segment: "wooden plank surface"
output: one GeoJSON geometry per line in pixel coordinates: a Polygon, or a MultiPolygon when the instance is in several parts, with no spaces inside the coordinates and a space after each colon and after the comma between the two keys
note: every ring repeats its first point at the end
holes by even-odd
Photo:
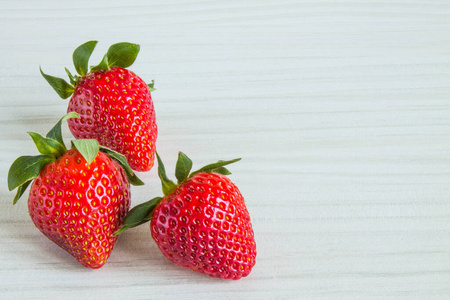
{"type": "MultiPolygon", "coordinates": [[[[0,299],[81,299],[157,299],[368,299],[450,299],[450,2],[417,0],[377,1],[255,1],[59,1],[1,0],[0,5],[1,53],[0,82],[0,198],[0,299]],[[249,277],[233,282],[214,279],[177,267],[163,257],[152,240],[147,225],[124,232],[107,264],[100,270],[87,270],[40,234],[29,219],[25,198],[12,207],[13,194],[6,190],[6,173],[16,156],[37,153],[26,131],[46,132],[66,110],[67,102],[59,99],[38,72],[39,64],[49,74],[64,76],[64,65],[72,70],[71,55],[75,47],[91,39],[100,40],[91,62],[98,62],[110,44],[124,40],[141,44],[141,53],[131,69],[147,81],[155,78],[157,90],[153,94],[159,129],[157,146],[166,163],[166,170],[173,170],[177,152],[182,149],[200,166],[216,160],[243,157],[242,161],[232,166],[232,179],[242,191],[252,218],[258,250],[257,263],[249,277]]],[[[132,205],[138,204],[161,194],[156,169],[141,175],[147,186],[132,188],[132,205]]],[[[65,130],[66,140],[72,136],[65,130]]]]}

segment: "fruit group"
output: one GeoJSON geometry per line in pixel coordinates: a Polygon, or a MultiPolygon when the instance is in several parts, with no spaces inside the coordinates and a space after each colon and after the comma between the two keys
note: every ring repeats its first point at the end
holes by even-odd
{"type": "MultiPolygon", "coordinates": [[[[8,176],[8,182],[10,190],[17,187],[18,191],[14,203],[22,195],[27,186],[31,183],[28,201],[29,214],[34,224],[45,236],[68,252],[84,266],[95,269],[103,266],[110,255],[117,238],[113,234],[122,224],[124,218],[130,207],[130,185],[126,172],[119,162],[123,162],[124,158],[116,153],[117,161],[101,151],[96,140],[74,140],[72,149],[66,150],[64,144],[57,138],[53,140],[51,132],[45,138],[35,133],[30,133],[42,155],[31,157],[21,157],[16,160],[11,167],[8,176]],[[30,167],[33,171],[28,174],[30,167]]],[[[139,185],[139,180],[131,175],[131,180],[139,185]]],[[[104,150],[110,154],[114,153],[109,150],[104,150]]],[[[130,173],[130,166],[125,166],[130,173]]],[[[70,116],[76,116],[73,112],[70,116]]]]}
{"type": "Polygon", "coordinates": [[[139,171],[149,171],[154,164],[155,146],[157,135],[157,126],[154,108],[150,92],[153,88],[153,83],[147,85],[139,76],[127,69],[134,61],[140,49],[139,45],[127,43],[120,43],[112,45],[99,65],[91,68],[89,72],[87,66],[89,58],[97,42],[92,40],[78,47],[74,52],[73,58],[75,67],[80,76],[72,76],[66,68],[71,81],[71,85],[60,78],[53,77],[41,72],[44,77],[63,99],[71,96],[67,112],[76,112],[80,115],[80,119],[73,119],[68,121],[71,132],[77,139],[96,139],[100,144],[125,155],[132,169],[139,171]]]}
{"type": "Polygon", "coordinates": [[[184,154],[180,152],[176,172],[178,180],[178,186],[167,178],[163,165],[158,156],[159,174],[163,185],[164,197],[155,198],[132,209],[124,220],[124,226],[121,230],[136,226],[150,219],[151,235],[162,252],[167,258],[178,265],[215,277],[226,279],[238,279],[248,275],[255,263],[256,253],[256,246],[249,214],[242,195],[237,187],[225,175],[231,174],[223,166],[235,161],[220,161],[202,168],[198,171],[189,174],[192,163],[184,154]]]}

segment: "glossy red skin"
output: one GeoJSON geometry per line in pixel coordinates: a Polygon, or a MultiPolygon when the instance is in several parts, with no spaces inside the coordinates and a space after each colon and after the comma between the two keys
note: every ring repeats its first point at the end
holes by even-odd
{"type": "Polygon", "coordinates": [[[114,67],[107,71],[100,71],[88,74],[80,79],[69,102],[68,112],[76,112],[80,115],[80,119],[73,118],[68,120],[69,127],[73,135],[78,139],[97,139],[100,144],[125,155],[132,169],[136,171],[147,171],[151,169],[154,163],[155,153],[155,144],[157,136],[157,127],[154,108],[149,89],[145,82],[131,71],[118,67],[114,67]]]}
{"type": "Polygon", "coordinates": [[[77,150],[71,149],[66,154],[56,161],[44,167],[39,175],[32,183],[28,201],[29,214],[36,227],[48,238],[71,254],[77,260],[86,267],[94,269],[102,267],[109,257],[117,238],[112,235],[122,224],[125,215],[128,211],[130,206],[130,186],[124,170],[119,164],[101,152],[88,167],[86,161],[77,150]]]}
{"type": "Polygon", "coordinates": [[[164,255],[175,264],[215,277],[226,279],[239,279],[248,275],[255,263],[256,253],[256,246],[249,214],[244,202],[244,199],[237,187],[225,176],[219,174],[205,173],[199,173],[178,186],[173,193],[163,198],[154,211],[150,226],[151,232],[153,238],[164,255]]]}

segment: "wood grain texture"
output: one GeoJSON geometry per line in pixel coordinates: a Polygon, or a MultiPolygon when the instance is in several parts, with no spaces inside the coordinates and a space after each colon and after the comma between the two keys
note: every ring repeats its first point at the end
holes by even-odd
{"type": "MultiPolygon", "coordinates": [[[[1,53],[0,80],[0,183],[0,299],[80,299],[80,294],[87,299],[362,299],[450,299],[450,3],[446,1],[405,0],[389,1],[287,1],[77,1],[68,3],[60,1],[2,0],[0,4],[1,53]],[[249,277],[235,282],[217,280],[177,267],[163,257],[151,239],[147,225],[125,232],[121,237],[108,263],[100,270],[87,270],[38,232],[27,215],[25,198],[12,207],[12,195],[6,188],[6,172],[16,156],[35,153],[26,131],[46,132],[66,110],[67,101],[61,101],[38,73],[39,64],[49,74],[64,76],[64,65],[72,69],[71,56],[75,47],[91,38],[100,41],[90,63],[98,62],[110,43],[125,41],[141,43],[141,53],[131,69],[148,81],[155,78],[157,90],[153,93],[159,128],[158,148],[168,170],[173,170],[178,149],[184,151],[199,165],[222,159],[243,157],[242,161],[230,167],[232,179],[241,189],[252,217],[258,249],[257,263],[249,277]]],[[[141,175],[147,186],[132,188],[133,206],[161,194],[156,169],[141,175]]],[[[64,134],[67,139],[71,137],[67,129],[64,134]]]]}

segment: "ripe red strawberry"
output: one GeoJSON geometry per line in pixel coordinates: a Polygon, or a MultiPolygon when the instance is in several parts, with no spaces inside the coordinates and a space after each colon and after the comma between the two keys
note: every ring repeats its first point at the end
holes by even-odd
{"type": "Polygon", "coordinates": [[[157,128],[154,108],[150,93],[153,89],[153,82],[148,85],[138,76],[125,68],[129,67],[134,61],[140,49],[139,45],[127,43],[120,43],[112,45],[99,65],[91,68],[88,73],[88,60],[96,45],[97,41],[90,41],[80,46],[74,51],[73,58],[75,68],[80,76],[73,76],[66,70],[70,78],[71,85],[62,79],[47,75],[40,71],[44,77],[60,96],[65,99],[71,96],[68,107],[68,112],[76,112],[80,115],[79,119],[69,120],[69,127],[73,135],[79,139],[96,139],[100,144],[125,155],[131,167],[137,171],[149,171],[154,163],[155,144],[157,136],[157,128]]]}
{"type": "Polygon", "coordinates": [[[215,277],[226,279],[238,279],[248,275],[255,263],[256,253],[256,246],[249,214],[245,204],[244,199],[239,190],[225,175],[231,174],[224,166],[239,160],[223,161],[208,165],[189,175],[192,165],[192,161],[180,151],[176,169],[177,185],[167,178],[164,167],[158,155],[158,170],[163,186],[164,198],[158,197],[137,206],[128,213],[124,221],[124,225],[118,233],[128,228],[137,226],[151,219],[150,226],[152,236],[162,253],[170,260],[178,265],[215,277]]]}
{"type": "MultiPolygon", "coordinates": [[[[130,205],[130,185],[127,174],[133,184],[141,184],[140,180],[133,174],[130,167],[122,164],[127,161],[122,155],[102,147],[100,152],[97,140],[74,140],[72,149],[66,149],[61,137],[61,120],[57,125],[48,133],[46,138],[36,133],[29,133],[42,155],[19,157],[11,166],[8,176],[8,186],[10,190],[18,188],[14,202],[15,204],[31,182],[31,187],[28,200],[28,207],[30,216],[34,224],[45,236],[68,252],[84,266],[95,269],[103,266],[112,251],[117,238],[113,234],[121,225],[130,205]]],[[[76,113],[71,113],[62,119],[75,117],[76,113]]]]}

